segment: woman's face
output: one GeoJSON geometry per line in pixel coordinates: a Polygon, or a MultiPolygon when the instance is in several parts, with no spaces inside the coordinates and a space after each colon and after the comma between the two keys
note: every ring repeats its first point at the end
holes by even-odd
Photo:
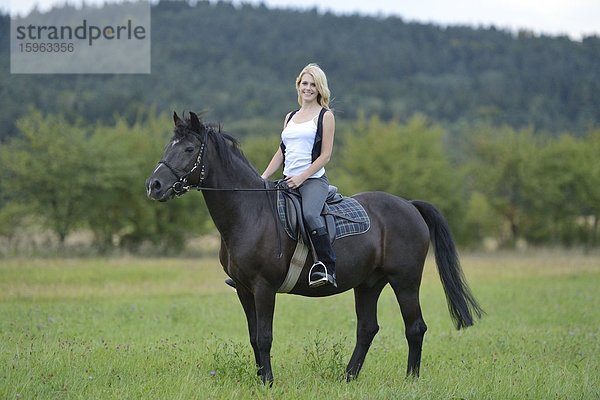
{"type": "Polygon", "coordinates": [[[298,89],[300,95],[304,103],[309,102],[316,101],[318,95],[318,91],[315,83],[313,78],[310,74],[306,73],[302,77],[299,84],[298,89]]]}

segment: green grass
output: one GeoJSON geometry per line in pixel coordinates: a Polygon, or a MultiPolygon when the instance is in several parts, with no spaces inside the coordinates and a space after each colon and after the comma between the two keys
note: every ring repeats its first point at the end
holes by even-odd
{"type": "Polygon", "coordinates": [[[488,315],[474,327],[458,332],[453,329],[435,266],[428,260],[421,293],[424,316],[429,328],[425,339],[421,375],[419,380],[405,380],[407,350],[399,309],[391,291],[387,287],[379,301],[380,332],[375,339],[359,380],[348,384],[340,380],[354,344],[355,319],[352,292],[331,298],[311,299],[279,294],[276,309],[272,355],[275,380],[273,388],[264,388],[256,378],[243,313],[236,296],[222,283],[224,276],[214,257],[201,260],[177,259],[2,259],[0,269],[0,399],[237,399],[242,398],[331,399],[600,399],[600,257],[556,252],[528,254],[465,255],[462,262],[469,282],[488,315]]]}

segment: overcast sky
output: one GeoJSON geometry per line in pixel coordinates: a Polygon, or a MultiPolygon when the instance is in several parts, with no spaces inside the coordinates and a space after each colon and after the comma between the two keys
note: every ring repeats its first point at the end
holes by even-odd
{"type": "MultiPolygon", "coordinates": [[[[600,0],[415,0],[329,0],[325,1],[305,0],[262,0],[268,6],[274,7],[315,8],[341,13],[358,12],[362,14],[377,15],[397,15],[406,20],[447,25],[494,26],[515,31],[519,29],[525,29],[540,33],[555,35],[566,34],[575,39],[594,34],[600,36],[600,0]]],[[[59,3],[81,4],[82,0],[0,0],[0,11],[24,15],[36,4],[41,11],[46,10],[59,3]]],[[[105,0],[84,0],[88,4],[102,4],[105,0]]],[[[261,0],[245,0],[246,2],[259,4],[261,0]]],[[[107,0],[116,3],[121,0],[107,0]]]]}

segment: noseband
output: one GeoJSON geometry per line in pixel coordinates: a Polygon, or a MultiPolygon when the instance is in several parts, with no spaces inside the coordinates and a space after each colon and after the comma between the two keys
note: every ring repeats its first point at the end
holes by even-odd
{"type": "Polygon", "coordinates": [[[203,161],[205,153],[205,146],[208,135],[204,132],[199,151],[195,162],[190,171],[181,175],[164,159],[159,161],[157,165],[165,165],[177,180],[171,187],[175,194],[175,195],[180,196],[192,189],[196,189],[200,190],[202,184],[205,178],[205,169],[203,161]],[[200,167],[200,174],[198,182],[195,184],[188,184],[188,179],[194,171],[200,167]]]}

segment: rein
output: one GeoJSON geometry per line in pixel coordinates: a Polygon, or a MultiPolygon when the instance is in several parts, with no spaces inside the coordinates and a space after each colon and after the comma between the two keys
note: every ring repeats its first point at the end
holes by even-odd
{"type": "Polygon", "coordinates": [[[283,191],[287,191],[290,189],[281,187],[269,188],[214,188],[208,187],[192,186],[190,187],[199,191],[214,191],[237,192],[270,192],[283,191]]]}
{"type": "Polygon", "coordinates": [[[175,169],[164,159],[159,161],[158,164],[161,164],[168,168],[177,180],[171,187],[178,198],[192,189],[199,191],[211,191],[234,192],[269,192],[286,191],[291,190],[286,187],[282,187],[277,184],[274,188],[218,188],[201,186],[205,178],[205,167],[203,161],[206,149],[207,133],[205,132],[201,141],[201,145],[195,162],[190,171],[180,176],[175,169]],[[200,168],[200,174],[198,182],[195,184],[188,184],[188,179],[199,166],[200,168]]]}

